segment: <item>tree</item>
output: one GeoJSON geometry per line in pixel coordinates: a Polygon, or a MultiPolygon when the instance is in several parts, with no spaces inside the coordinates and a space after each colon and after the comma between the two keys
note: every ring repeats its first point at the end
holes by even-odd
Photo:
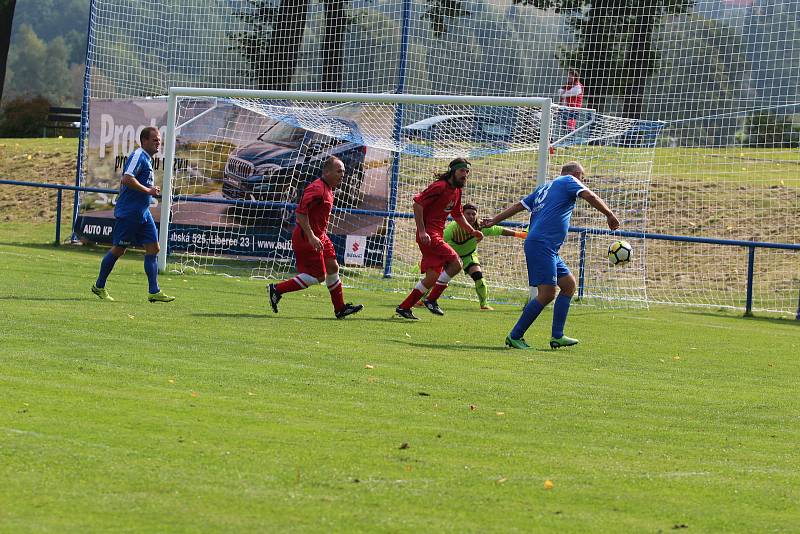
{"type": "MultiPolygon", "coordinates": [[[[267,0],[250,0],[250,9],[235,13],[250,29],[228,36],[237,43],[232,47],[244,55],[250,66],[250,73],[256,80],[259,89],[289,90],[296,71],[307,22],[309,0],[282,0],[280,6],[276,8],[267,0]]],[[[321,91],[341,91],[343,83],[343,62],[345,37],[351,21],[347,11],[349,0],[322,0],[325,12],[325,29],[321,52],[322,70],[321,91]]]]}
{"type": "Polygon", "coordinates": [[[440,38],[448,33],[448,21],[455,18],[468,17],[471,15],[471,11],[466,10],[461,0],[427,0],[429,7],[422,16],[422,20],[428,20],[435,37],[440,38]]]}
{"type": "Polygon", "coordinates": [[[229,38],[235,42],[232,48],[243,54],[250,67],[249,75],[256,81],[256,87],[261,90],[289,90],[295,72],[305,30],[308,10],[308,0],[282,0],[278,7],[273,7],[268,0],[249,0],[250,9],[236,12],[236,16],[250,27],[247,30],[230,34],[229,38]]]}
{"type": "Polygon", "coordinates": [[[0,0],[0,99],[1,101],[5,79],[6,68],[10,42],[11,32],[16,2],[16,0],[0,0]]]}
{"type": "Polygon", "coordinates": [[[40,39],[29,25],[23,24],[20,28],[18,42],[9,64],[14,73],[13,82],[9,88],[9,93],[13,95],[33,96],[37,95],[45,97],[55,104],[65,104],[70,99],[71,77],[68,66],[68,52],[67,47],[63,39],[59,37],[47,43],[40,39]]]}
{"type": "Polygon", "coordinates": [[[517,4],[528,5],[543,9],[553,9],[557,12],[565,15],[568,26],[574,31],[575,41],[562,49],[559,59],[564,68],[578,68],[584,85],[587,106],[603,110],[607,109],[610,97],[619,97],[622,102],[622,115],[638,119],[642,114],[647,79],[658,69],[660,54],[654,44],[654,35],[665,16],[687,13],[694,4],[694,0],[512,0],[517,4]]]}
{"type": "Polygon", "coordinates": [[[322,76],[321,91],[342,91],[343,69],[344,37],[350,22],[346,9],[347,0],[323,0],[325,11],[325,33],[321,52],[322,58],[322,76]]]}

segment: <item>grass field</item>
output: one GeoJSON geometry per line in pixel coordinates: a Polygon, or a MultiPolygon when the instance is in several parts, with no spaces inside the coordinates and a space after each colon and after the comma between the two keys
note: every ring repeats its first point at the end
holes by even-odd
{"type": "Polygon", "coordinates": [[[399,295],[347,291],[347,299],[367,305],[360,315],[336,322],[326,293],[320,287],[286,296],[278,316],[267,311],[263,283],[215,276],[162,276],[162,287],[179,298],[170,305],[148,305],[141,255],[132,252],[119,262],[107,286],[118,302],[100,302],[89,292],[103,252],[89,247],[49,247],[53,225],[5,223],[0,227],[0,259],[5,271],[0,298],[0,530],[6,532],[357,531],[532,532],[796,532],[800,523],[799,382],[800,330],[796,322],[662,308],[645,311],[613,311],[574,306],[567,332],[581,339],[579,346],[554,352],[546,348],[551,314],[546,311],[527,336],[534,351],[505,351],[501,342],[520,310],[510,306],[482,314],[469,302],[446,301],[446,317],[425,316],[411,324],[390,317],[399,295]]]}

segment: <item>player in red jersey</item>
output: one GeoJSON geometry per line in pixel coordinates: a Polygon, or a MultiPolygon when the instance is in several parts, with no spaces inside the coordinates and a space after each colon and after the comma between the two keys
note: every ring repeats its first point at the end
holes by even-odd
{"type": "Polygon", "coordinates": [[[325,282],[329,289],[337,320],[362,310],[364,305],[345,304],[336,255],[333,245],[327,234],[328,221],[333,205],[333,190],[340,185],[345,171],[344,163],[336,157],[329,157],[324,164],[321,177],[307,186],[296,210],[296,219],[297,223],[292,235],[292,246],[294,250],[298,275],[278,284],[268,284],[268,295],[273,312],[278,313],[278,303],[285,293],[301,290],[315,284],[325,282]]]}
{"type": "Polygon", "coordinates": [[[457,158],[450,162],[447,172],[437,175],[438,179],[423,191],[414,196],[413,210],[417,229],[416,241],[422,253],[421,268],[425,275],[408,296],[394,311],[403,318],[417,320],[410,308],[427,292],[430,291],[422,303],[435,315],[445,315],[436,301],[446,288],[451,278],[459,273],[462,268],[460,257],[443,239],[444,226],[449,214],[469,234],[481,241],[483,234],[469,224],[462,213],[461,200],[461,190],[465,186],[470,170],[470,164],[465,158],[457,158]]]}

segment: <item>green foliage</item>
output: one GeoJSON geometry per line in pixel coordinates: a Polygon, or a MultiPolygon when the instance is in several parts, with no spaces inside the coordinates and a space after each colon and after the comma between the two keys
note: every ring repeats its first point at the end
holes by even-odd
{"type": "Polygon", "coordinates": [[[85,42],[88,25],[90,0],[17,0],[14,20],[16,28],[25,25],[30,26],[36,34],[46,41],[74,32],[82,35],[85,42]]]}
{"type": "Polygon", "coordinates": [[[289,90],[294,77],[303,38],[305,32],[309,0],[282,0],[278,7],[274,7],[269,0],[249,0],[249,7],[234,13],[245,25],[245,30],[229,34],[228,38],[232,41],[232,49],[240,52],[247,61],[250,67],[246,75],[254,80],[257,88],[264,90],[289,90]]]}
{"type": "Polygon", "coordinates": [[[9,101],[3,106],[2,115],[0,115],[0,137],[17,137],[21,138],[41,136],[46,123],[50,103],[45,97],[36,97],[28,99],[20,97],[9,101]]]}
{"type": "Polygon", "coordinates": [[[747,97],[749,71],[731,67],[741,61],[742,51],[748,46],[740,29],[721,21],[694,15],[672,19],[661,26],[658,38],[663,41],[679,31],[683,37],[683,49],[672,48],[664,52],[658,73],[654,77],[651,86],[660,88],[649,95],[648,118],[664,119],[663,101],[670,102],[668,118],[681,122],[667,126],[665,137],[674,136],[681,146],[722,146],[734,144],[738,118],[734,115],[718,111],[733,102],[744,101],[747,97]],[[702,120],[682,121],[694,117],[708,117],[702,120]],[[686,54],[685,50],[693,50],[697,53],[686,54]]]}
{"type": "Polygon", "coordinates": [[[447,34],[449,29],[449,24],[453,19],[469,17],[472,13],[465,8],[462,0],[428,0],[428,8],[422,16],[422,20],[428,20],[435,37],[440,38],[447,34]]]}
{"type": "Polygon", "coordinates": [[[749,115],[739,136],[739,142],[745,146],[767,148],[795,148],[800,147],[800,127],[795,126],[791,116],[779,114],[769,111],[761,111],[749,115]]]}
{"type": "Polygon", "coordinates": [[[4,95],[6,99],[22,96],[42,95],[58,105],[78,105],[83,91],[78,70],[82,72],[86,54],[89,11],[89,0],[17,0],[4,95]]]}
{"type": "Polygon", "coordinates": [[[57,37],[48,42],[38,37],[31,26],[24,24],[20,28],[18,37],[10,52],[9,69],[14,74],[6,91],[10,97],[39,95],[45,97],[55,104],[76,103],[75,96],[72,92],[71,76],[69,68],[69,50],[63,37],[57,37]]]}
{"type": "Polygon", "coordinates": [[[609,97],[622,97],[623,107],[622,114],[629,117],[640,118],[642,114],[646,79],[658,69],[660,54],[653,40],[664,16],[687,13],[694,4],[694,0],[579,0],[513,0],[515,4],[529,5],[542,9],[552,9],[566,16],[567,25],[574,31],[575,41],[561,50],[559,58],[564,68],[576,68],[581,73],[590,107],[595,107],[602,111],[607,111],[609,97]]]}

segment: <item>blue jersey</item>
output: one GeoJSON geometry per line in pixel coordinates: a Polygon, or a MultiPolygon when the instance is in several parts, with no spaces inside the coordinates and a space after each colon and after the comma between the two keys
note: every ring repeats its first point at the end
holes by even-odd
{"type": "Polygon", "coordinates": [[[561,246],[567,235],[570,219],[579,193],[587,189],[578,179],[570,175],[564,175],[539,186],[529,195],[521,200],[522,205],[531,212],[527,240],[534,240],[543,243],[557,251],[561,246]]]}
{"type": "MultiPolygon", "coordinates": [[[[139,217],[144,219],[144,214],[149,210],[151,195],[132,189],[122,184],[115,207],[114,214],[116,218],[139,217]]],[[[132,176],[145,187],[153,187],[154,179],[152,159],[142,148],[138,148],[128,156],[123,174],[132,176]]]]}

